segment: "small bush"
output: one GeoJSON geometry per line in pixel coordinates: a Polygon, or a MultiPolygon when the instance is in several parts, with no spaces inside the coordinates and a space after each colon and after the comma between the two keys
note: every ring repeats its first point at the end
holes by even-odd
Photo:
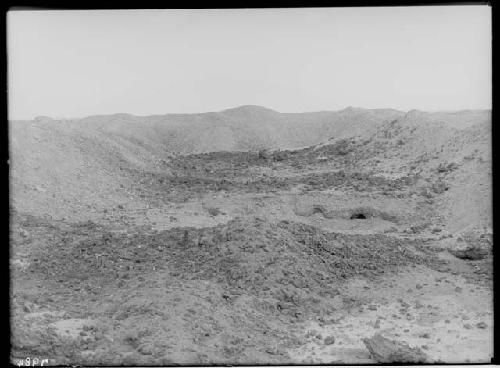
{"type": "Polygon", "coordinates": [[[436,171],[440,173],[446,173],[451,172],[457,169],[458,168],[458,164],[454,163],[442,163],[437,167],[436,171]]]}
{"type": "Polygon", "coordinates": [[[287,159],[287,153],[282,151],[278,151],[273,154],[273,161],[282,161],[286,159],[287,159]]]}
{"type": "Polygon", "coordinates": [[[260,150],[258,153],[258,155],[259,159],[264,160],[268,160],[270,155],[269,154],[268,150],[260,150]]]}
{"type": "Polygon", "coordinates": [[[442,181],[438,181],[432,185],[432,189],[434,193],[439,194],[441,194],[449,189],[449,187],[446,183],[442,181]]]}
{"type": "Polygon", "coordinates": [[[217,207],[208,207],[207,209],[207,213],[208,212],[210,216],[214,217],[222,213],[217,207]]]}

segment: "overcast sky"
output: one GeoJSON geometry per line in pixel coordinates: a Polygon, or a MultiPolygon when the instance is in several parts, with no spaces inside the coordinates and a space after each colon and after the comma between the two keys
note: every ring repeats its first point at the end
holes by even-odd
{"type": "Polygon", "coordinates": [[[22,11],[8,12],[9,119],[30,119],[38,115],[65,118],[122,112],[141,115],[181,112],[215,111],[246,104],[262,105],[282,112],[294,112],[341,109],[350,106],[370,108],[389,107],[400,109],[449,110],[491,107],[491,15],[489,6],[449,6],[443,7],[216,10],[22,11]]]}

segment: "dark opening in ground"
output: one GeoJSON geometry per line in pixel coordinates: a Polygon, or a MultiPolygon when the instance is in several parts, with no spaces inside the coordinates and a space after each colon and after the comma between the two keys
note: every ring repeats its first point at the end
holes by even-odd
{"type": "Polygon", "coordinates": [[[350,219],[352,220],[353,219],[366,219],[366,216],[364,214],[360,213],[356,213],[356,214],[351,215],[350,219]]]}

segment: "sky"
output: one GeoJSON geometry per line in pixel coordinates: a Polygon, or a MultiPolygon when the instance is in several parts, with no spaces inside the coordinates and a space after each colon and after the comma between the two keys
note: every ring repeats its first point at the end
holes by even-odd
{"type": "Polygon", "coordinates": [[[414,109],[429,110],[491,109],[491,8],[487,6],[422,6],[416,7],[183,10],[91,10],[69,11],[9,11],[7,15],[8,77],[9,120],[30,119],[40,115],[56,118],[75,118],[99,114],[127,113],[139,115],[217,111],[242,105],[260,105],[282,112],[298,112],[342,109],[346,107],[414,109]]]}

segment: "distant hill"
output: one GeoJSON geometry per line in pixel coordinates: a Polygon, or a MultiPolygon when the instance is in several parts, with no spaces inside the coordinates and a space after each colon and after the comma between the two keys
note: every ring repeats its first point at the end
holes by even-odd
{"type": "Polygon", "coordinates": [[[173,152],[183,154],[217,151],[224,151],[290,148],[303,147],[319,143],[331,137],[343,137],[373,129],[379,124],[404,115],[404,111],[388,110],[347,109],[335,112],[291,113],[281,113],[259,106],[242,106],[222,111],[194,114],[171,114],[140,117],[124,114],[118,114],[106,116],[93,116],[78,120],[67,121],[63,123],[78,126],[82,125],[105,135],[112,134],[144,146],[157,148],[163,152],[173,152]]]}

